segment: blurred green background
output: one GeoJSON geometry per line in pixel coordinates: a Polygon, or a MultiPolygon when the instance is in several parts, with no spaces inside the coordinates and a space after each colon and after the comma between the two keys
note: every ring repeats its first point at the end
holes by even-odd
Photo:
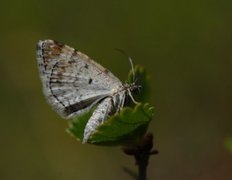
{"type": "Polygon", "coordinates": [[[232,155],[225,144],[225,140],[232,136],[232,21],[232,1],[223,0],[217,1],[211,1],[197,0],[193,1],[149,0],[142,1],[126,0],[109,1],[105,0],[68,0],[64,1],[54,0],[0,0],[0,80],[1,120],[0,139],[1,143],[0,152],[0,180],[7,180],[51,179],[60,180],[82,179],[87,180],[98,179],[104,180],[133,179],[123,172],[122,167],[127,167],[135,171],[134,160],[122,153],[119,147],[100,147],[88,145],[83,145],[65,132],[68,123],[59,117],[47,104],[42,92],[35,55],[35,45],[39,39],[54,39],[65,43],[82,51],[110,70],[122,80],[126,80],[127,74],[130,68],[127,58],[118,53],[114,48],[121,48],[133,57],[134,63],[143,65],[151,76],[152,94],[152,102],[156,109],[156,114],[149,130],[154,133],[156,146],[160,154],[151,158],[148,173],[149,179],[162,180],[222,180],[232,180],[232,155]]]}

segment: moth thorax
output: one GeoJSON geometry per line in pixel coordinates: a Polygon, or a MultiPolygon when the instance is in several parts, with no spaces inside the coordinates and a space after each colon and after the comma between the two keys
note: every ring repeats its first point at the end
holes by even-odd
{"type": "Polygon", "coordinates": [[[126,90],[126,89],[123,85],[121,86],[120,86],[117,88],[112,89],[112,95],[114,95],[126,90]]]}

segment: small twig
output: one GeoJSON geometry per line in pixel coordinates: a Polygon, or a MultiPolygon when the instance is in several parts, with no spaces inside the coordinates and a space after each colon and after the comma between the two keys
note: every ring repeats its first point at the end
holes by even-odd
{"type": "Polygon", "coordinates": [[[147,173],[146,173],[149,160],[149,158],[151,155],[158,154],[158,151],[156,150],[152,150],[153,146],[153,136],[151,133],[147,133],[136,145],[127,146],[123,148],[123,151],[128,155],[133,155],[135,159],[136,163],[136,164],[138,167],[138,180],[146,180],[147,178],[147,173]]]}

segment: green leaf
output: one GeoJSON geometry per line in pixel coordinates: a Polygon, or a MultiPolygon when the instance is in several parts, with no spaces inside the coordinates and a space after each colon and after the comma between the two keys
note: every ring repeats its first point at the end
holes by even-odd
{"type": "MultiPolygon", "coordinates": [[[[138,104],[133,108],[129,107],[125,107],[123,110],[107,119],[102,125],[98,127],[96,132],[92,135],[88,141],[88,143],[92,144],[101,145],[116,145],[129,143],[133,143],[145,133],[154,113],[154,108],[147,103],[145,104],[138,104]]],[[[91,111],[87,113],[77,118],[76,118],[69,122],[69,127],[67,130],[68,132],[82,142],[85,126],[93,111],[91,111]]]]}
{"type": "Polygon", "coordinates": [[[228,150],[232,153],[232,138],[227,138],[225,141],[225,145],[228,150]]]}

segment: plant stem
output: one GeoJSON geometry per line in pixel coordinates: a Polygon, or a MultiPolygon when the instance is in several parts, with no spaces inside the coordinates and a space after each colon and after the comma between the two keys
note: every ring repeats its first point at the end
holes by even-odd
{"type": "Polygon", "coordinates": [[[138,154],[138,156],[135,156],[137,167],[138,165],[138,179],[140,180],[144,180],[148,179],[146,177],[146,171],[148,163],[148,160],[149,156],[145,157],[145,156],[142,155],[144,154],[138,154]]]}
{"type": "Polygon", "coordinates": [[[136,163],[138,166],[138,179],[141,180],[146,180],[147,179],[146,175],[147,177],[146,173],[147,167],[147,163],[146,165],[144,160],[146,159],[141,160],[143,159],[141,159],[139,161],[139,163],[137,158],[137,163],[136,163]]]}
{"type": "Polygon", "coordinates": [[[151,133],[147,133],[136,145],[128,146],[123,148],[124,152],[128,155],[133,155],[135,159],[136,163],[136,164],[138,167],[138,180],[146,180],[147,178],[147,168],[150,156],[154,154],[158,154],[158,151],[156,150],[152,150],[153,146],[153,136],[151,133]]]}

